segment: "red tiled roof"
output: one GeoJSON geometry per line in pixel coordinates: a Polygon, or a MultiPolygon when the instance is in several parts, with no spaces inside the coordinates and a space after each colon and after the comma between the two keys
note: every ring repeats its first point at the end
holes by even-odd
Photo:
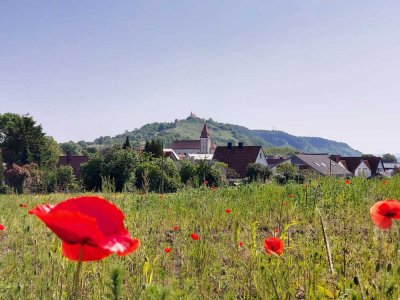
{"type": "Polygon", "coordinates": [[[65,166],[70,165],[72,168],[75,176],[79,181],[80,177],[80,165],[88,161],[90,157],[86,156],[82,155],[83,156],[74,156],[70,155],[72,156],[59,156],[58,166],[65,166]]]}
{"type": "Polygon", "coordinates": [[[215,151],[213,158],[215,160],[226,163],[229,167],[235,170],[240,176],[240,177],[244,178],[246,175],[247,168],[250,163],[255,163],[261,148],[261,146],[244,146],[240,150],[238,146],[233,146],[229,150],[227,146],[218,146],[215,151]]]}
{"type": "Polygon", "coordinates": [[[175,150],[176,149],[200,149],[200,140],[182,140],[178,141],[174,141],[172,144],[171,148],[175,150]]]}
{"type": "Polygon", "coordinates": [[[210,137],[210,132],[208,128],[206,123],[205,123],[202,130],[200,138],[206,138],[210,137]]]}

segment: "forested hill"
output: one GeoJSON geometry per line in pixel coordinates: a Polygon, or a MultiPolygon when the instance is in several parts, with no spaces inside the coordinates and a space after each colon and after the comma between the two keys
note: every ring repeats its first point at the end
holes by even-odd
{"type": "MultiPolygon", "coordinates": [[[[138,129],[131,131],[125,131],[125,133],[112,137],[107,136],[98,138],[92,143],[87,143],[88,146],[93,145],[104,146],[116,144],[123,144],[128,136],[132,145],[136,146],[143,145],[146,140],[150,140],[155,138],[162,139],[166,146],[170,146],[174,140],[195,139],[199,139],[202,128],[206,121],[211,132],[212,142],[218,145],[225,145],[229,142],[233,142],[234,145],[240,141],[247,145],[261,145],[265,147],[284,147],[293,148],[298,151],[302,152],[317,153],[332,153],[351,156],[352,155],[361,155],[361,152],[355,150],[346,144],[317,137],[297,137],[281,131],[257,130],[251,130],[242,126],[231,124],[220,123],[210,119],[207,120],[192,116],[182,120],[175,120],[174,122],[154,123],[147,124],[138,129]]],[[[78,143],[83,146],[82,142],[78,143]]]]}

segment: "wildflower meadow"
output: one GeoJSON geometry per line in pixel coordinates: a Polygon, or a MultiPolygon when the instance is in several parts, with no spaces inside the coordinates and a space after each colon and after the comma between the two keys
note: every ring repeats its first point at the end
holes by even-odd
{"type": "Polygon", "coordinates": [[[398,299],[400,295],[400,233],[400,203],[400,177],[384,180],[330,178],[314,178],[304,184],[251,184],[232,187],[188,189],[169,194],[110,193],[94,194],[4,195],[0,197],[0,299],[330,299],[398,299]]]}

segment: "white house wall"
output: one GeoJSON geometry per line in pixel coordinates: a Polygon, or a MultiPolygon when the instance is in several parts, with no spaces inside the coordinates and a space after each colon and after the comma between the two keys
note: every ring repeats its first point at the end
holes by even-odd
{"type": "Polygon", "coordinates": [[[200,149],[190,149],[180,148],[177,148],[173,149],[175,153],[179,155],[180,154],[185,154],[200,153],[200,149]]]}
{"type": "Polygon", "coordinates": [[[367,178],[371,176],[371,171],[364,162],[361,162],[359,166],[356,168],[355,172],[355,176],[358,177],[367,177],[367,178]]]}
{"type": "Polygon", "coordinates": [[[255,163],[259,163],[265,166],[268,166],[268,164],[265,156],[261,148],[260,151],[257,156],[257,158],[255,162],[255,163]]]}

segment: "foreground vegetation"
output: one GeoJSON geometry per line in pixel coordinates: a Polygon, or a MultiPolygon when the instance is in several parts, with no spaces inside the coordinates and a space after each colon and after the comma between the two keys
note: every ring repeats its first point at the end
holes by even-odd
{"type": "MultiPolygon", "coordinates": [[[[347,296],[354,299],[396,299],[400,297],[400,259],[400,228],[398,223],[389,230],[379,230],[370,220],[369,209],[375,201],[388,198],[400,199],[400,177],[385,181],[353,180],[347,185],[343,179],[324,178],[314,179],[305,185],[289,184],[283,186],[269,184],[211,189],[206,187],[185,190],[174,194],[101,194],[118,206],[125,214],[125,224],[132,236],[140,239],[141,245],[137,251],[125,257],[111,256],[101,261],[84,263],[82,271],[82,299],[93,299],[284,299],[343,298],[347,296]],[[263,238],[275,235],[284,240],[285,248],[282,256],[267,255],[263,247],[263,238]],[[201,239],[193,240],[190,233],[197,233],[201,239]],[[327,235],[324,243],[323,227],[327,235]],[[328,261],[328,255],[332,260],[332,266],[328,261]],[[171,253],[164,252],[169,246],[171,253]]],[[[47,195],[5,195],[0,197],[0,221],[6,228],[0,238],[0,299],[67,299],[72,287],[76,264],[62,257],[59,240],[50,230],[34,217],[28,214],[28,209],[42,203],[54,203],[75,195],[51,194],[47,195]]]]}

